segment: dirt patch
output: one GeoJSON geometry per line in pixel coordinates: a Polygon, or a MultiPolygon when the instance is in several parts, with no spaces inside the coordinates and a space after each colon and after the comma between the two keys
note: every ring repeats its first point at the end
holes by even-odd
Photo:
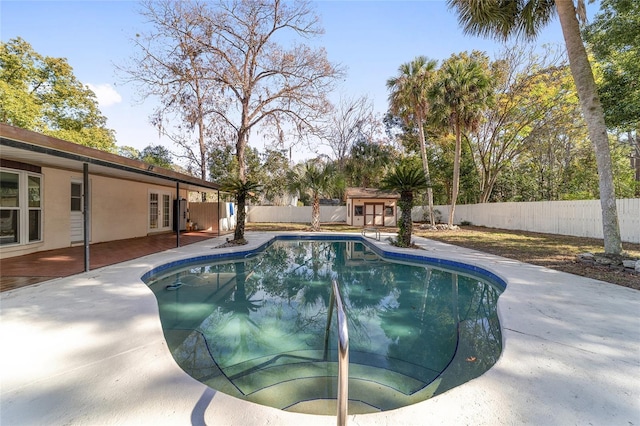
{"type": "Polygon", "coordinates": [[[224,243],[220,245],[216,246],[216,248],[236,247],[238,246],[245,245],[249,242],[245,239],[241,239],[239,240],[228,240],[224,243]]]}
{"type": "MultiPolygon", "coordinates": [[[[622,268],[587,264],[577,260],[577,255],[586,252],[596,253],[603,251],[603,241],[597,239],[558,235],[536,233],[521,231],[514,231],[468,226],[454,231],[427,231],[417,230],[414,234],[419,236],[481,251],[557,270],[604,281],[640,290],[640,274],[627,271],[622,268]]],[[[640,244],[623,243],[623,248],[628,255],[636,258],[640,257],[640,244]]]]}

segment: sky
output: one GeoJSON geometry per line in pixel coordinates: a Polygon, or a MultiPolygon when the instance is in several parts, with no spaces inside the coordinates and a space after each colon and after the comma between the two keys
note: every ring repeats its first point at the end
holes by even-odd
{"type": "MultiPolygon", "coordinates": [[[[19,36],[31,44],[36,52],[44,56],[65,57],[73,68],[75,77],[90,87],[97,95],[102,113],[107,117],[107,127],[116,130],[117,146],[132,146],[140,150],[149,145],[163,145],[172,150],[176,149],[171,143],[161,138],[148,119],[156,104],[154,99],[140,100],[133,85],[123,83],[123,77],[116,73],[116,65],[124,66],[136,52],[131,40],[137,33],[149,31],[143,17],[138,13],[139,5],[135,1],[107,1],[78,0],[74,1],[20,1],[0,0],[0,38],[4,42],[19,36]]],[[[474,50],[484,51],[493,58],[503,47],[495,41],[464,35],[453,12],[448,10],[444,0],[384,1],[336,1],[317,1],[312,3],[326,33],[316,42],[326,49],[329,60],[347,67],[347,76],[333,96],[336,101],[339,94],[352,97],[365,95],[372,99],[377,113],[384,114],[388,109],[386,80],[396,75],[399,66],[420,55],[441,61],[456,53],[474,50]]],[[[540,35],[535,44],[563,44],[561,29],[557,17],[540,35]]],[[[597,5],[589,5],[591,14],[597,10],[597,5]]],[[[262,151],[264,146],[254,146],[262,151]]]]}

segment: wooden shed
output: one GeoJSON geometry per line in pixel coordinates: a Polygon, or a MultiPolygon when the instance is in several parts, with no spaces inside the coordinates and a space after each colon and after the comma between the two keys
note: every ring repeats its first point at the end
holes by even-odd
{"type": "Polygon", "coordinates": [[[388,226],[392,227],[396,226],[398,217],[397,206],[397,202],[400,197],[398,193],[373,188],[353,187],[346,189],[347,219],[347,224],[354,226],[366,227],[383,226],[388,226]]]}

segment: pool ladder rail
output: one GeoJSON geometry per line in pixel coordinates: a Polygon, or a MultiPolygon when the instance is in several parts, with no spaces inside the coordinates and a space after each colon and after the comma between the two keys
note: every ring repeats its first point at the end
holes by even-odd
{"type": "MultiPolygon", "coordinates": [[[[342,298],[340,294],[338,282],[334,279],[332,282],[332,289],[327,326],[324,340],[328,340],[334,302],[337,310],[338,328],[338,376],[337,405],[337,426],[346,426],[348,401],[348,379],[349,357],[349,341],[347,319],[342,298]]],[[[325,343],[325,348],[329,347],[325,343]]]]}

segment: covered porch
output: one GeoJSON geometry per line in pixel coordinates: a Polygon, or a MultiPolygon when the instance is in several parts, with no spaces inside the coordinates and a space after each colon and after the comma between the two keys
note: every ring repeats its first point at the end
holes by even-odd
{"type": "Polygon", "coordinates": [[[30,283],[73,274],[214,237],[232,230],[235,225],[230,202],[222,202],[220,189],[217,184],[178,172],[0,123],[0,133],[2,184],[0,211],[2,218],[0,249],[2,290],[24,283],[30,283]]]}
{"type": "MultiPolygon", "coordinates": [[[[70,276],[84,272],[85,268],[84,259],[84,246],[76,246],[38,252],[20,256],[0,259],[0,292],[18,288],[57,278],[70,276]]],[[[176,247],[176,235],[172,233],[164,233],[135,238],[91,244],[90,270],[115,264],[171,249],[176,247]]],[[[181,232],[179,245],[183,246],[219,237],[217,228],[215,232],[205,231],[181,232]]]]}

